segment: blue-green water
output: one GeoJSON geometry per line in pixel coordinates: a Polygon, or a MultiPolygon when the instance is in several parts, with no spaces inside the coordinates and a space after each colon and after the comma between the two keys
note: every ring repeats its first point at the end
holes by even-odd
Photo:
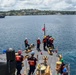
{"type": "Polygon", "coordinates": [[[10,16],[12,17],[6,16],[5,18],[1,19],[0,20],[0,52],[1,54],[2,50],[7,49],[10,47],[14,48],[17,52],[18,49],[20,49],[24,50],[24,39],[27,37],[29,41],[29,43],[35,43],[36,45],[36,40],[39,36],[40,37],[42,41],[43,36],[43,32],[42,29],[45,22],[46,28],[46,34],[52,35],[55,39],[54,45],[55,43],[55,48],[58,47],[59,51],[59,53],[62,53],[65,61],[68,63],[70,63],[71,67],[71,75],[76,75],[76,68],[75,70],[76,66],[76,16],[70,15],[66,16],[68,15],[52,15],[48,16],[44,15],[42,16],[10,16]]]}

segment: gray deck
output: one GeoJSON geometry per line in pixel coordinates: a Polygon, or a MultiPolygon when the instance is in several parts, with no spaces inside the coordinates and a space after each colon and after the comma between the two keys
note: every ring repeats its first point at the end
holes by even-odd
{"type": "MultiPolygon", "coordinates": [[[[57,58],[57,54],[55,52],[53,55],[49,55],[48,52],[43,50],[43,46],[42,43],[40,48],[42,51],[43,55],[39,54],[41,53],[37,51],[36,48],[36,47],[31,50],[35,51],[35,56],[39,55],[38,56],[38,63],[41,62],[42,62],[42,57],[46,55],[48,58],[48,65],[50,65],[52,71],[52,75],[56,75],[56,70],[55,70],[57,58]]],[[[22,75],[25,71],[28,72],[26,70],[29,68],[28,64],[26,60],[24,60],[24,68],[23,66],[21,73],[22,71],[22,75]],[[26,67],[26,65],[27,65],[27,66],[26,67]],[[27,68],[27,69],[26,69],[26,68],[27,68]]],[[[23,50],[23,54],[25,57],[26,54],[23,50]]],[[[27,54],[30,55],[30,53],[27,54]]]]}
{"type": "MultiPolygon", "coordinates": [[[[43,61],[42,58],[43,56],[47,56],[48,58],[48,65],[50,65],[52,73],[52,75],[57,75],[56,72],[55,68],[56,66],[56,62],[58,58],[57,55],[57,53],[52,54],[54,55],[49,55],[48,52],[43,50],[43,44],[41,44],[41,48],[40,48],[42,51],[43,55],[39,54],[41,53],[36,50],[36,45],[33,49],[32,47],[32,50],[35,51],[35,58],[38,54],[39,58],[38,56],[38,63],[43,61]]],[[[27,75],[27,74],[29,67],[27,60],[22,61],[24,62],[24,67],[22,69],[21,73],[27,75]]],[[[6,62],[6,54],[0,54],[0,62],[6,62]]],[[[67,63],[68,67],[68,72],[69,74],[67,75],[70,75],[70,65],[68,64],[67,63]]],[[[22,55],[23,53],[23,57],[24,56],[28,55],[24,52],[26,51],[23,51],[22,55]]],[[[27,54],[30,55],[30,53],[27,54]]]]}

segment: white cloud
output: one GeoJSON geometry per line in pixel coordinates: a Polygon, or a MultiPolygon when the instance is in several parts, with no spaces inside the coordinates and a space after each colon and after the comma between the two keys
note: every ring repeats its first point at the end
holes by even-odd
{"type": "Polygon", "coordinates": [[[19,9],[29,9],[27,8],[32,9],[36,9],[49,10],[76,10],[76,0],[0,0],[0,9],[2,10],[6,10],[19,9]]]}
{"type": "Polygon", "coordinates": [[[59,2],[55,4],[53,4],[52,10],[54,7],[54,10],[64,10],[71,6],[72,6],[72,5],[65,2],[66,1],[63,1],[59,2]]]}
{"type": "Polygon", "coordinates": [[[1,2],[1,6],[4,7],[9,7],[15,4],[16,0],[2,0],[1,2]]]}

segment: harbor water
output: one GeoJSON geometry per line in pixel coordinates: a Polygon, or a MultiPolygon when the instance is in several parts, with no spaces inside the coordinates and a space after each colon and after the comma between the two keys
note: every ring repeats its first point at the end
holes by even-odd
{"type": "Polygon", "coordinates": [[[60,51],[58,52],[62,54],[64,59],[66,63],[70,63],[70,68],[71,66],[70,72],[71,70],[71,75],[76,75],[76,68],[75,70],[76,66],[76,15],[37,15],[35,16],[7,16],[4,18],[0,19],[0,53],[2,53],[2,51],[7,49],[11,47],[15,49],[17,52],[20,49],[24,50],[25,49],[24,44],[25,37],[26,39],[27,37],[30,44],[32,43],[36,44],[36,40],[38,37],[42,40],[43,36],[43,32],[42,29],[45,23],[46,26],[46,34],[49,35],[53,36],[55,40],[54,42],[55,48],[56,48],[60,51]]]}

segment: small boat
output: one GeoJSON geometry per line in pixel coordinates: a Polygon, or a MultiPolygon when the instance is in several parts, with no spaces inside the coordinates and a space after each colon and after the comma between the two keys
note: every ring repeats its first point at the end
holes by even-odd
{"type": "Polygon", "coordinates": [[[5,15],[0,15],[0,18],[5,18],[5,15]]]}

